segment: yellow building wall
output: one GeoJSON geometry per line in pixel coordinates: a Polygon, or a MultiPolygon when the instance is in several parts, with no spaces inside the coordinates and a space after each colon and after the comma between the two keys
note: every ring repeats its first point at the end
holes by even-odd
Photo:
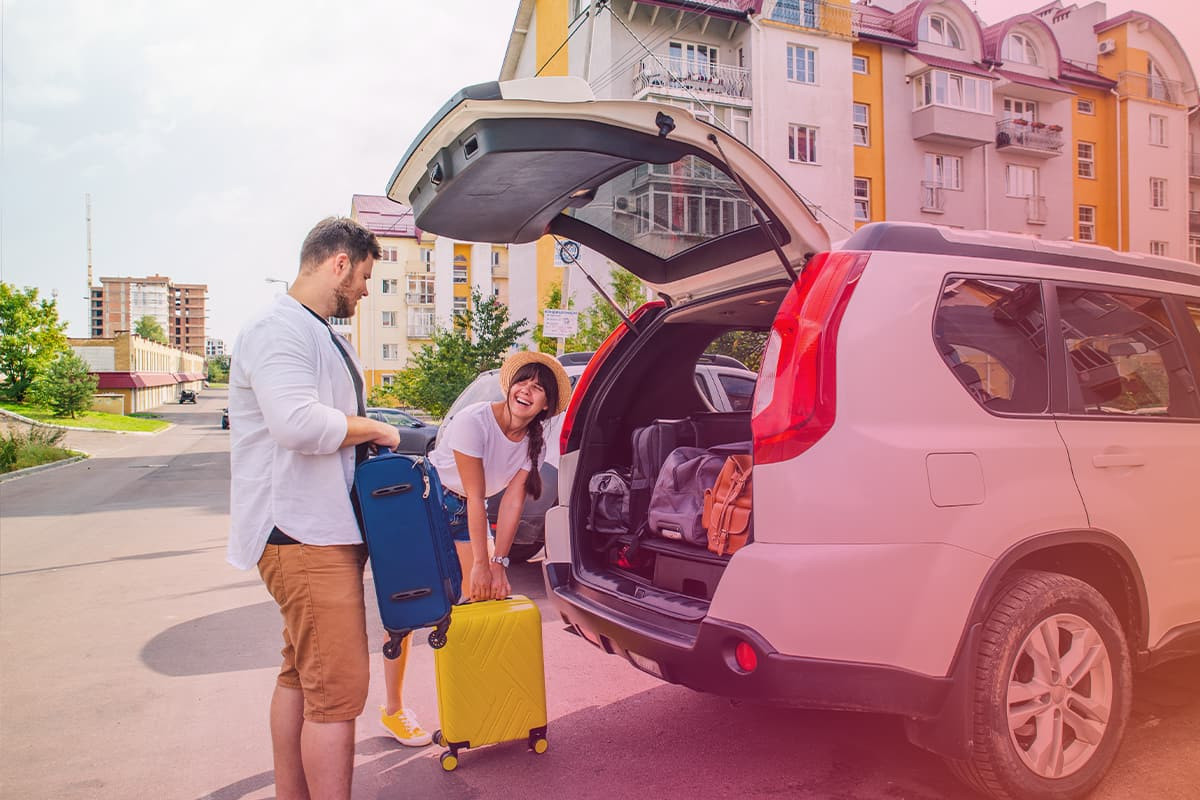
{"type": "Polygon", "coordinates": [[[453,297],[457,298],[464,297],[469,298],[472,278],[471,245],[467,244],[456,243],[453,248],[454,257],[453,260],[453,269],[457,269],[463,263],[458,260],[461,258],[465,261],[466,269],[466,283],[453,283],[453,297]]]}
{"type": "Polygon", "coordinates": [[[1095,114],[1089,115],[1080,113],[1076,102],[1072,123],[1073,138],[1071,150],[1068,154],[1072,161],[1075,226],[1074,236],[1078,239],[1078,206],[1087,205],[1096,207],[1096,244],[1118,249],[1118,216],[1122,212],[1118,195],[1117,150],[1115,123],[1118,99],[1106,90],[1083,87],[1076,87],[1079,99],[1092,100],[1095,114]],[[1095,144],[1095,179],[1081,178],[1078,173],[1078,144],[1081,140],[1095,144]]]}
{"type": "MultiPolygon", "coordinates": [[[[1129,145],[1127,103],[1109,94],[1114,107],[1112,113],[1119,116],[1120,135],[1119,152],[1120,169],[1116,176],[1117,184],[1116,200],[1120,231],[1129,232],[1130,226],[1129,191],[1122,191],[1120,187],[1129,187],[1129,145]]],[[[1106,31],[1098,38],[1112,39],[1116,45],[1114,52],[1098,56],[1097,71],[1105,77],[1115,81],[1119,81],[1120,73],[1126,71],[1139,71],[1133,67],[1127,41],[1127,26],[1123,25],[1106,31]]],[[[1113,231],[1111,247],[1129,249],[1128,235],[1123,242],[1117,243],[1118,231],[1113,231]]],[[[1117,152],[1118,144],[1113,142],[1113,153],[1117,152]]],[[[1137,51],[1142,53],[1141,57],[1144,66],[1145,55],[1143,51],[1137,51]]]]}
{"type": "MultiPolygon", "coordinates": [[[[535,8],[536,29],[536,60],[540,76],[568,76],[568,61],[569,43],[563,45],[568,35],[569,21],[569,3],[564,0],[537,0],[535,8]],[[563,48],[551,58],[555,51],[561,44],[563,48]]],[[[541,311],[551,284],[561,281],[563,270],[554,266],[555,242],[551,236],[544,236],[536,244],[537,288],[537,317],[534,322],[535,326],[541,324],[541,311]]]]}
{"type": "MultiPolygon", "coordinates": [[[[853,78],[853,101],[869,105],[869,147],[854,146],[854,177],[870,179],[870,221],[886,220],[886,203],[882,63],[882,49],[879,44],[855,41],[852,50],[854,55],[866,58],[868,63],[868,75],[854,73],[853,78]]],[[[868,223],[856,220],[856,228],[868,223]]]]}

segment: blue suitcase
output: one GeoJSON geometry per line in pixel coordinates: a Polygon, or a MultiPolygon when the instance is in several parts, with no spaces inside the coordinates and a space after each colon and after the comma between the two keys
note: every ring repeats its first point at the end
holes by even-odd
{"type": "Polygon", "coordinates": [[[424,458],[385,451],[357,465],[354,486],[364,537],[368,548],[380,614],[390,639],[383,647],[385,658],[396,658],[402,638],[416,628],[435,627],[429,635],[430,646],[439,650],[446,642],[451,607],[461,599],[462,572],[443,508],[443,490],[435,470],[424,458]]]}

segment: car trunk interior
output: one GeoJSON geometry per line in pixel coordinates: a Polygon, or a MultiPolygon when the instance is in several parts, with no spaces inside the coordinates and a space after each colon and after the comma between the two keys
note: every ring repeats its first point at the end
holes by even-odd
{"type": "Polygon", "coordinates": [[[750,412],[713,412],[698,393],[693,373],[698,359],[717,338],[730,331],[768,331],[789,284],[781,281],[666,309],[629,347],[621,347],[589,390],[590,399],[583,411],[580,457],[571,499],[571,520],[578,577],[594,587],[632,599],[680,619],[697,620],[703,617],[730,556],[718,556],[702,546],[667,539],[649,532],[639,538],[634,559],[626,558],[633,535],[597,534],[588,527],[590,476],[606,469],[629,469],[633,459],[632,436],[635,430],[659,419],[691,419],[695,424],[698,446],[704,448],[751,441],[750,412]]]}

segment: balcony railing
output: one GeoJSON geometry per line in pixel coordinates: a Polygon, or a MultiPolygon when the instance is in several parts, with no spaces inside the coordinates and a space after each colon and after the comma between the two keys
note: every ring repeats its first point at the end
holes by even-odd
{"type": "Polygon", "coordinates": [[[929,213],[944,213],[944,189],[940,182],[924,181],[921,184],[921,211],[929,213]]]}
{"type": "Polygon", "coordinates": [[[764,5],[763,18],[799,27],[847,36],[852,34],[857,13],[846,5],[837,5],[821,0],[769,0],[764,5]]]}
{"type": "Polygon", "coordinates": [[[1026,206],[1026,216],[1028,224],[1043,225],[1047,223],[1048,219],[1048,210],[1045,196],[1032,195],[1025,198],[1026,206]]]}
{"type": "Polygon", "coordinates": [[[431,305],[435,303],[435,296],[431,293],[408,292],[405,296],[406,303],[410,305],[431,305]]]}
{"type": "Polygon", "coordinates": [[[750,69],[658,55],[642,58],[634,77],[634,94],[653,89],[684,89],[694,92],[701,92],[737,98],[751,99],[750,69]]]}
{"type": "Polygon", "coordinates": [[[1055,155],[1060,154],[1064,143],[1062,130],[1035,123],[1030,124],[1023,120],[1007,119],[996,122],[996,148],[1018,147],[1055,155]]]}
{"type": "Polygon", "coordinates": [[[420,325],[409,325],[407,334],[409,338],[431,338],[434,331],[434,326],[420,325]]]}
{"type": "Polygon", "coordinates": [[[1188,173],[1190,178],[1200,178],[1200,152],[1193,152],[1189,154],[1189,169],[1188,173]]]}
{"type": "Polygon", "coordinates": [[[1183,85],[1180,81],[1162,78],[1143,73],[1130,72],[1126,71],[1119,74],[1117,90],[1121,98],[1129,98],[1155,100],[1177,104],[1183,104],[1183,85]]]}

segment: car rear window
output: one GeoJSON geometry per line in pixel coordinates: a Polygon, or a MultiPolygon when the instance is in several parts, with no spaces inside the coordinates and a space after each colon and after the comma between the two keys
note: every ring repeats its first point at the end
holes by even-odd
{"type": "Polygon", "coordinates": [[[976,278],[951,278],[944,284],[935,320],[934,338],[944,362],[970,396],[987,410],[1004,413],[1038,414],[1047,411],[1049,398],[1044,309],[1039,282],[976,278]]]}

